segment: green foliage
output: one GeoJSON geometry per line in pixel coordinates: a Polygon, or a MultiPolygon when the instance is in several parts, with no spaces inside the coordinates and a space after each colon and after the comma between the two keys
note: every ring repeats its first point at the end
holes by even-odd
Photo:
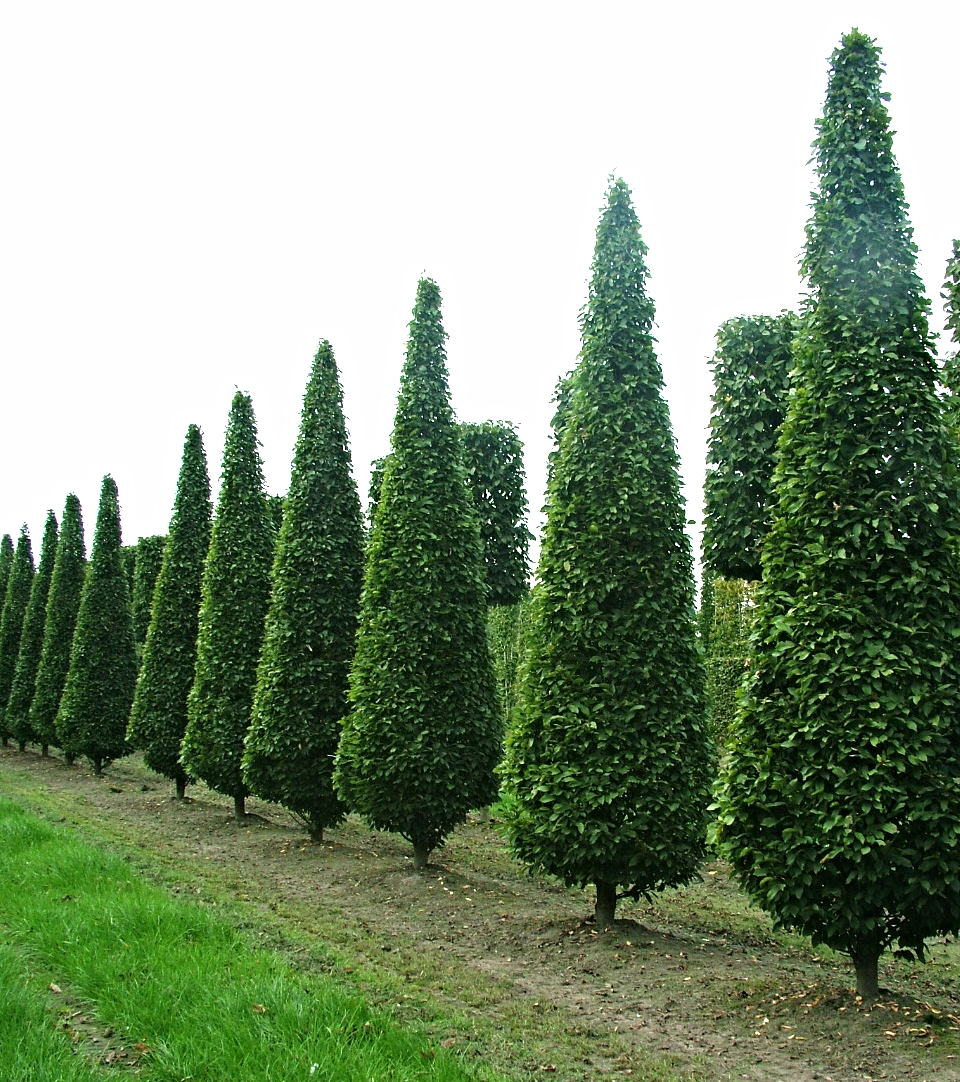
{"type": "Polygon", "coordinates": [[[523,446],[513,426],[504,422],[488,421],[480,424],[460,424],[460,431],[463,447],[463,461],[468,485],[475,505],[480,526],[488,605],[515,605],[526,594],[529,574],[529,542],[532,536],[526,526],[527,502],[523,464],[523,446]]]}
{"type": "Polygon", "coordinates": [[[691,880],[704,853],[711,757],[704,698],[704,670],[696,638],[692,561],[681,497],[676,450],[651,333],[655,309],[646,292],[645,249],[626,183],[612,180],[598,230],[589,300],[581,318],[583,342],[579,366],[564,384],[558,448],[548,485],[546,523],[528,633],[529,649],[502,772],[511,813],[508,824],[513,850],[526,864],[573,884],[597,883],[599,894],[640,894],[691,880]]]}
{"type": "Polygon", "coordinates": [[[108,474],[103,480],[89,568],[82,591],[67,676],[55,723],[60,747],[70,756],[84,755],[90,759],[99,775],[104,763],[128,753],[125,734],[137,676],[137,666],[129,592],[121,560],[121,535],[117,486],[108,474]]]}
{"type": "Polygon", "coordinates": [[[39,564],[31,586],[29,601],[26,609],[16,666],[5,718],[5,727],[21,747],[35,738],[30,722],[30,709],[34,695],[43,642],[47,603],[58,541],[58,522],[52,509],[48,513],[42,540],[39,564]]]}
{"type": "Polygon", "coordinates": [[[499,754],[500,730],[487,636],[479,526],[465,485],[460,440],[449,400],[439,289],[427,278],[419,284],[400,390],[392,443],[368,550],[355,662],[351,674],[352,713],[345,719],[334,781],[343,799],[376,827],[399,833],[413,843],[419,864],[472,809],[486,806],[496,795],[493,771],[499,754]]]}
{"type": "Polygon", "coordinates": [[[29,720],[35,741],[45,747],[57,744],[56,717],[69,666],[71,649],[86,571],[86,563],[81,508],[78,498],[72,493],[67,496],[59,536],[46,609],[43,641],[29,720]]]}
{"type": "Polygon", "coordinates": [[[19,536],[0,613],[0,737],[5,744],[12,733],[6,721],[6,709],[14,679],[23,627],[34,575],[34,567],[30,537],[25,524],[19,536]]]}
{"type": "Polygon", "coordinates": [[[509,722],[515,706],[518,687],[518,679],[525,650],[525,634],[529,623],[530,595],[529,590],[522,599],[514,604],[493,606],[488,609],[488,636],[493,664],[493,670],[501,716],[505,727],[509,722]]]}
{"type": "MultiPolygon", "coordinates": [[[[951,256],[947,263],[947,272],[942,294],[946,316],[946,329],[950,331],[954,345],[960,346],[960,240],[953,240],[951,256]]],[[[956,432],[960,432],[960,350],[955,350],[945,358],[940,380],[945,389],[944,407],[949,423],[956,432]]]]}
{"type": "Polygon", "coordinates": [[[282,525],[284,513],[285,497],[278,494],[267,494],[265,497],[267,508],[268,519],[273,529],[275,537],[279,535],[282,525]]]}
{"type": "Polygon", "coordinates": [[[331,346],[324,340],[318,348],[305,395],[289,490],[273,568],[271,601],[259,666],[250,728],[246,738],[242,772],[252,793],[285,806],[307,823],[314,837],[341,820],[347,811],[332,788],[333,763],[347,706],[348,673],[354,653],[363,565],[363,543],[360,501],[352,473],[339,376],[331,346]]]}
{"type": "MultiPolygon", "coordinates": [[[[11,534],[4,534],[0,543],[0,598],[5,598],[10,572],[14,559],[15,552],[11,534]]],[[[2,608],[2,602],[0,602],[0,608],[2,608]]]]}
{"type": "Polygon", "coordinates": [[[203,569],[210,542],[211,518],[210,484],[200,428],[191,424],[187,430],[172,518],[154,595],[140,671],[126,737],[132,746],[142,750],[145,764],[151,769],[175,781],[181,795],[189,778],[180,762],[180,748],[187,722],[187,699],[194,680],[203,569]]]}
{"type": "Polygon", "coordinates": [[[381,489],[387,461],[389,456],[383,456],[372,461],[367,496],[368,500],[366,524],[368,537],[373,528],[373,524],[379,502],[381,489]]]}
{"type": "Polygon", "coordinates": [[[142,651],[150,621],[155,587],[162,563],[166,537],[162,535],[150,535],[139,539],[136,549],[133,584],[131,598],[134,634],[139,653],[142,651]]]}
{"type": "Polygon", "coordinates": [[[776,317],[746,316],[726,321],[717,331],[717,348],[713,360],[714,384],[705,488],[703,553],[705,565],[724,577],[755,580],[760,578],[760,545],[769,527],[770,507],[773,494],[772,479],[779,429],[784,417],[792,357],[792,345],[798,329],[798,318],[786,310],[776,317]]]}
{"type": "Polygon", "coordinates": [[[711,577],[712,612],[705,644],[706,650],[707,695],[710,708],[712,734],[718,744],[724,743],[736,711],[737,694],[749,665],[750,653],[749,641],[753,618],[756,583],[743,580],[711,577]]]}
{"type": "Polygon", "coordinates": [[[775,478],[776,501],[757,598],[752,677],[733,731],[719,804],[719,841],[750,894],[783,926],[792,926],[854,957],[859,975],[893,941],[922,952],[924,937],[960,930],[960,535],[960,492],[955,439],[942,422],[927,312],[880,82],[879,52],[871,38],[853,30],[837,50],[815,148],[819,179],[803,265],[810,287],[775,478]]]}
{"type": "Polygon", "coordinates": [[[225,441],[220,495],[203,574],[195,679],[188,698],[188,721],[181,749],[181,761],[187,773],[239,802],[249,793],[240,772],[244,738],[249,722],[270,587],[270,571],[275,536],[263,490],[263,476],[252,404],[250,396],[237,392],[232,403],[225,441]]]}
{"type": "Polygon", "coordinates": [[[126,545],[121,547],[120,554],[121,563],[130,596],[132,597],[135,583],[136,571],[137,545],[126,545]]]}

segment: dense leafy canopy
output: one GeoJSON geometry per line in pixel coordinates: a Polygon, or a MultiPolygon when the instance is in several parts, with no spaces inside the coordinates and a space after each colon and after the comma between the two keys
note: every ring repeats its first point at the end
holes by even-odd
{"type": "Polygon", "coordinates": [[[485,624],[486,614],[479,528],[465,483],[459,433],[450,407],[439,291],[433,280],[423,279],[419,285],[401,383],[392,442],[368,549],[356,654],[351,676],[352,713],[345,719],[334,780],[343,799],[376,827],[398,833],[413,843],[418,866],[471,809],[486,806],[496,794],[493,771],[499,754],[500,730],[485,624]]]}
{"type": "Polygon", "coordinates": [[[960,433],[960,240],[953,240],[951,256],[947,263],[946,277],[942,294],[946,316],[946,328],[951,334],[952,342],[956,348],[946,357],[940,378],[945,388],[945,408],[949,422],[955,431],[960,433]]]}
{"type": "Polygon", "coordinates": [[[705,604],[701,608],[701,633],[706,656],[707,694],[710,711],[711,731],[718,744],[725,740],[736,712],[737,695],[749,667],[750,649],[749,642],[753,619],[756,582],[715,576],[707,571],[704,575],[704,600],[709,596],[709,610],[705,604]]]}
{"type": "Polygon", "coordinates": [[[46,617],[46,609],[58,541],[58,522],[52,509],[47,515],[37,571],[33,578],[28,605],[26,609],[15,672],[5,716],[5,727],[22,748],[35,738],[30,721],[30,710],[34,695],[43,642],[46,617]]]}
{"type": "Polygon", "coordinates": [[[26,611],[29,600],[34,574],[34,566],[31,541],[25,524],[21,529],[8,578],[7,587],[0,611],[0,736],[5,744],[11,734],[6,721],[6,709],[13,683],[26,611]]]}
{"type": "Polygon", "coordinates": [[[727,578],[755,580],[760,578],[760,545],[768,529],[773,490],[772,480],[779,429],[785,413],[793,341],[798,329],[797,316],[785,311],[778,316],[742,316],[723,323],[717,333],[717,348],[713,360],[714,384],[704,499],[704,564],[714,572],[727,578]]]}
{"type": "Polygon", "coordinates": [[[33,699],[30,709],[30,724],[35,740],[45,749],[50,745],[58,746],[56,718],[69,666],[71,650],[86,570],[86,562],[81,509],[78,498],[72,492],[66,498],[54,563],[46,610],[43,640],[33,699]]]}
{"type": "MultiPolygon", "coordinates": [[[[13,563],[15,552],[11,535],[7,533],[0,540],[0,599],[5,598],[11,568],[13,563]]],[[[0,609],[2,607],[2,600],[0,600],[0,609]]]]}
{"type": "Polygon", "coordinates": [[[237,392],[232,403],[225,440],[220,494],[203,575],[195,680],[188,697],[188,722],[182,743],[181,761],[187,773],[206,782],[209,787],[234,798],[238,818],[245,816],[243,802],[248,792],[241,770],[244,738],[248,728],[269,593],[275,532],[264,494],[255,418],[250,396],[237,392]]]}
{"type": "Polygon", "coordinates": [[[180,749],[187,722],[187,700],[195,675],[203,567],[209,548],[211,524],[210,486],[201,432],[197,425],[190,425],[186,435],[172,518],[154,594],[140,672],[128,727],[127,739],[132,746],[142,750],[146,766],[176,782],[178,794],[182,796],[189,777],[180,762],[180,749]]]}
{"type": "Polygon", "coordinates": [[[363,566],[363,537],[360,500],[353,478],[338,370],[330,343],[322,341],[316,354],[304,401],[289,490],[273,568],[271,600],[258,672],[251,722],[246,741],[242,772],[252,793],[285,806],[307,823],[314,838],[341,820],[347,810],[332,788],[333,763],[347,706],[348,675],[354,652],[363,566]]]}
{"type": "Polygon", "coordinates": [[[853,30],[832,57],[832,72],[815,148],[819,178],[803,266],[810,285],[775,478],[776,504],[763,555],[763,579],[758,594],[752,681],[734,731],[719,809],[719,840],[748,890],[782,925],[794,926],[853,957],[862,994],[876,993],[876,958],[893,941],[922,952],[924,937],[960,929],[960,487],[955,440],[942,421],[927,313],[880,81],[879,51],[871,39],[853,30]]]}
{"type": "Polygon", "coordinates": [[[131,597],[134,634],[139,653],[142,651],[150,621],[155,587],[162,563],[166,537],[162,535],[149,535],[138,540],[131,597]]]}
{"type": "Polygon", "coordinates": [[[121,560],[121,534],[117,486],[108,474],[103,480],[89,568],[83,586],[70,658],[70,664],[56,720],[59,746],[71,757],[86,755],[99,775],[105,762],[128,754],[125,733],[137,676],[137,666],[129,591],[121,560]]]}
{"type": "Polygon", "coordinates": [[[509,828],[514,851],[522,860],[571,884],[597,884],[599,921],[612,920],[618,887],[629,893],[643,893],[690,880],[704,852],[711,759],[704,698],[704,671],[696,640],[692,560],[680,492],[677,455],[651,332],[655,309],[646,292],[645,249],[626,183],[612,181],[598,229],[589,300],[582,316],[583,343],[579,365],[562,387],[558,448],[548,484],[547,517],[528,631],[529,650],[503,769],[506,789],[515,797],[509,828]]]}

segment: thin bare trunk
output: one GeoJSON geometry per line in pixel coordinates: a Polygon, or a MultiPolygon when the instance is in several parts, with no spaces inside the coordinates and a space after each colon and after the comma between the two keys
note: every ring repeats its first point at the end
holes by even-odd
{"type": "Polygon", "coordinates": [[[422,870],[426,867],[430,851],[425,842],[414,841],[414,866],[415,870],[422,870]]]}
{"type": "Polygon", "coordinates": [[[176,799],[181,801],[185,799],[187,780],[185,776],[179,776],[175,778],[176,790],[176,799]]]}
{"type": "Polygon", "coordinates": [[[245,795],[240,795],[234,797],[234,809],[237,822],[242,825],[246,824],[247,818],[245,807],[245,795]]]}
{"type": "Polygon", "coordinates": [[[596,888],[595,923],[598,929],[610,928],[614,924],[617,899],[616,884],[598,879],[595,884],[596,888]]]}

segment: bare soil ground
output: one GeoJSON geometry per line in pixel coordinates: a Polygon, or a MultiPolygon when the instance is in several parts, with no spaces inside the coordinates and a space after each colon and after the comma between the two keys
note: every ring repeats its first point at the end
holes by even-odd
{"type": "Polygon", "coordinates": [[[148,772],[135,756],[112,764],[99,779],[84,764],[68,768],[60,758],[0,747],[0,792],[47,816],[73,825],[89,838],[122,847],[147,874],[234,915],[302,965],[323,968],[397,1015],[429,1030],[438,1040],[515,1078],[697,1080],[864,1082],[882,1079],[923,1082],[960,1080],[960,949],[953,941],[933,944],[928,964],[887,961],[881,970],[882,1000],[867,1008],[852,996],[853,971],[845,959],[773,930],[768,920],[744,901],[722,864],[707,865],[702,883],[646,903],[622,903],[617,927],[599,935],[591,925],[591,896],[528,875],[510,858],[496,823],[471,820],[435,853],[426,872],[414,874],[410,846],[399,837],[370,831],[353,817],[316,845],[281,808],[251,800],[252,824],[241,828],[232,817],[232,802],[197,785],[184,803],[172,799],[172,784],[148,772]]]}

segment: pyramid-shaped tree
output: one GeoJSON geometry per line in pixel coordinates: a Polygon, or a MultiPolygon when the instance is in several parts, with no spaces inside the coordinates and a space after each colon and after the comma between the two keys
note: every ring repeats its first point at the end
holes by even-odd
{"type": "Polygon", "coordinates": [[[156,584],[162,564],[166,540],[164,535],[148,535],[139,539],[136,548],[137,553],[134,568],[133,586],[131,593],[131,603],[135,642],[141,656],[150,622],[153,600],[156,584]]]}
{"type": "Polygon", "coordinates": [[[55,514],[51,509],[46,520],[37,572],[33,578],[29,600],[25,614],[16,667],[6,712],[6,726],[22,751],[35,738],[30,721],[30,708],[34,697],[37,673],[42,649],[46,616],[46,608],[58,542],[58,524],[55,514]]]}
{"type": "Polygon", "coordinates": [[[696,640],[692,559],[680,489],[677,455],[651,330],[655,310],[646,292],[645,249],[626,183],[613,180],[598,228],[589,299],[582,316],[582,349],[578,366],[565,385],[559,443],[548,484],[547,517],[527,636],[528,652],[504,766],[505,785],[515,798],[509,828],[514,852],[527,864],[573,885],[596,884],[596,923],[606,927],[614,918],[617,899],[684,883],[695,875],[704,852],[711,759],[704,704],[704,672],[696,640]]]}
{"type": "Polygon", "coordinates": [[[50,745],[59,746],[55,722],[69,666],[71,649],[86,569],[86,562],[81,509],[78,498],[72,493],[66,497],[47,603],[43,640],[33,699],[30,708],[30,725],[35,742],[41,745],[44,755],[50,745]]]}
{"type": "Polygon", "coordinates": [[[487,805],[495,794],[493,772],[499,753],[499,720],[485,625],[486,609],[478,522],[465,484],[460,441],[449,398],[439,289],[426,278],[419,285],[402,376],[392,442],[368,549],[356,654],[351,676],[352,713],[345,719],[334,780],[344,801],[378,828],[398,833],[413,844],[415,865],[423,868],[430,853],[471,810],[487,805]]]}
{"type": "MultiPolygon", "coordinates": [[[[9,577],[15,554],[12,538],[10,534],[3,534],[0,544],[0,598],[5,598],[9,577]]],[[[2,601],[0,601],[0,608],[2,608],[2,601]]]]}
{"type": "Polygon", "coordinates": [[[347,705],[348,675],[354,652],[363,564],[362,520],[359,497],[353,477],[338,372],[331,346],[321,341],[304,398],[300,428],[272,576],[272,594],[243,764],[245,778],[253,794],[281,804],[305,821],[313,838],[320,840],[324,829],[340,821],[346,810],[332,786],[333,762],[347,705]]]}
{"type": "Polygon", "coordinates": [[[189,777],[180,762],[180,749],[187,722],[187,699],[195,677],[197,639],[204,563],[209,549],[211,522],[211,501],[207,464],[199,427],[190,424],[186,435],[172,519],[154,594],[151,615],[127,735],[128,743],[142,751],[145,764],[151,769],[175,781],[178,798],[183,798],[189,777]]]}
{"type": "Polygon", "coordinates": [[[955,239],[952,244],[951,256],[948,260],[946,277],[942,294],[946,318],[946,327],[956,348],[945,360],[940,378],[945,387],[944,406],[948,421],[956,432],[960,432],[960,240],[955,239]]]}
{"type": "Polygon", "coordinates": [[[0,613],[0,737],[5,746],[11,733],[6,721],[6,709],[13,683],[26,611],[29,600],[34,574],[34,568],[31,541],[25,524],[19,536],[8,578],[7,587],[0,613]]]}
{"type": "Polygon", "coordinates": [[[876,996],[879,954],[893,942],[922,953],[924,938],[960,930],[960,501],[956,441],[943,422],[927,314],[881,83],[879,51],[871,39],[854,29],[834,54],[823,116],[814,145],[819,176],[803,264],[810,285],[775,478],[777,502],[764,550],[754,634],[754,674],[734,727],[719,809],[721,844],[749,893],[781,923],[852,956],[860,995],[876,996]]]}
{"type": "Polygon", "coordinates": [[[251,398],[238,391],[233,400],[227,428],[219,499],[203,573],[195,677],[188,699],[188,721],[181,749],[181,762],[188,775],[203,780],[209,787],[233,798],[238,822],[246,821],[245,799],[248,794],[241,767],[244,739],[249,723],[269,593],[274,536],[264,492],[255,418],[251,398]]]}
{"type": "Polygon", "coordinates": [[[121,560],[121,534],[117,486],[108,474],[103,480],[89,568],[83,587],[71,651],[69,668],[56,720],[59,745],[70,758],[83,755],[89,758],[97,775],[101,774],[104,764],[128,753],[125,734],[137,676],[137,660],[134,642],[129,591],[121,560]]]}

